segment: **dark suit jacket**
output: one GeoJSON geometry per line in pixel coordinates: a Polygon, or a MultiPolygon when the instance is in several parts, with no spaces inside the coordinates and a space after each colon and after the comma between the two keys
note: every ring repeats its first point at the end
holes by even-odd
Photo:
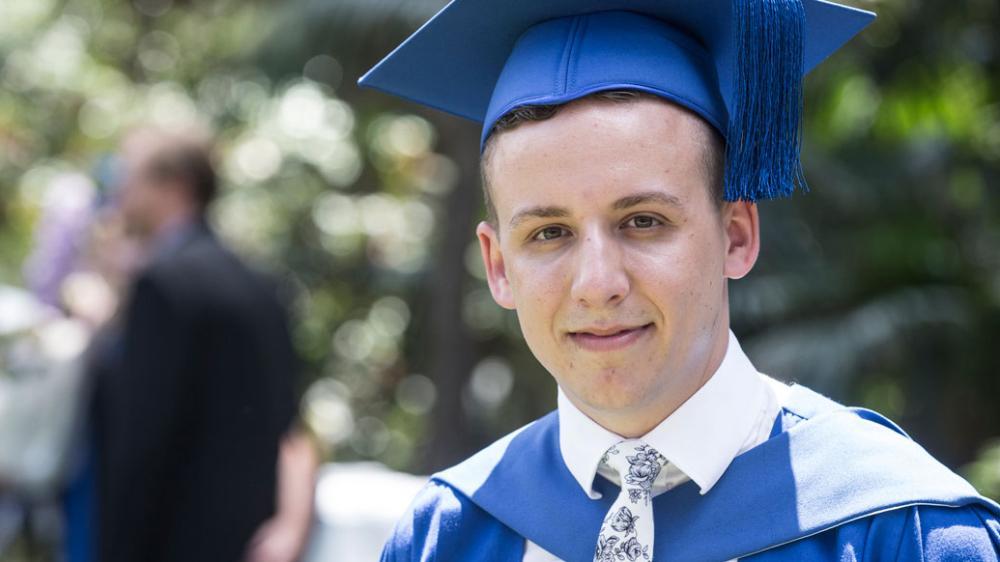
{"type": "Polygon", "coordinates": [[[219,243],[206,226],[198,224],[175,236],[135,281],[117,339],[113,338],[97,377],[96,419],[98,459],[99,559],[103,562],[223,562],[239,560],[255,529],[274,512],[277,448],[295,413],[294,390],[297,365],[289,335],[286,311],[278,298],[275,284],[247,267],[219,243]]]}

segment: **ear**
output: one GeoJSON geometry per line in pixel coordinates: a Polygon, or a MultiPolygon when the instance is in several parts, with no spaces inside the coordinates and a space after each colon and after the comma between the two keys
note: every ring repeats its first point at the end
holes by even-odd
{"type": "Polygon", "coordinates": [[[503,255],[500,246],[499,236],[495,228],[486,221],[479,223],[476,231],[487,276],[488,285],[495,301],[502,307],[511,310],[515,309],[514,298],[506,272],[503,255]]]}
{"type": "Polygon", "coordinates": [[[731,279],[739,279],[745,276],[753,267],[759,254],[760,242],[758,206],[754,203],[744,201],[726,202],[723,212],[723,219],[726,236],[726,254],[724,268],[724,276],[731,279]]]}

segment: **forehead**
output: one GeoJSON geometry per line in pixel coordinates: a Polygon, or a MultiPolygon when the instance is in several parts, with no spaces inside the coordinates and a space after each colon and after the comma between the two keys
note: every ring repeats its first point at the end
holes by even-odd
{"type": "Polygon", "coordinates": [[[661,190],[681,200],[697,197],[695,190],[707,198],[708,168],[706,164],[712,140],[712,132],[708,124],[686,110],[659,98],[642,98],[625,101],[583,99],[565,106],[549,119],[522,123],[513,129],[497,134],[486,154],[486,168],[492,197],[499,219],[509,215],[520,205],[542,204],[567,206],[582,205],[604,205],[634,191],[661,190]]]}
{"type": "Polygon", "coordinates": [[[144,171],[148,164],[169,145],[163,138],[145,131],[139,131],[126,136],[120,145],[119,153],[121,157],[121,161],[127,173],[136,174],[144,171]]]}

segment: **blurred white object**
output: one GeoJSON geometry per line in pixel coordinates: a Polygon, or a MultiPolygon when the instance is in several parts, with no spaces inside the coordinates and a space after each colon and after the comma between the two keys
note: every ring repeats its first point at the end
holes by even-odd
{"type": "Polygon", "coordinates": [[[401,517],[417,493],[429,479],[425,476],[416,476],[393,471],[378,463],[370,462],[353,463],[331,463],[322,467],[317,480],[316,499],[316,521],[304,562],[323,562],[332,560],[358,562],[376,561],[397,520],[401,517]]]}
{"type": "Polygon", "coordinates": [[[84,381],[78,361],[55,364],[44,377],[21,380],[0,379],[0,480],[29,496],[44,497],[56,491],[69,467],[72,440],[75,436],[80,414],[80,397],[84,381]]]}
{"type": "Polygon", "coordinates": [[[24,331],[39,325],[44,321],[58,316],[58,311],[40,302],[29,292],[23,289],[5,285],[0,285],[0,337],[24,331]]]}
{"type": "Polygon", "coordinates": [[[28,293],[12,287],[0,286],[0,412],[0,482],[24,495],[38,497],[49,496],[57,491],[71,462],[72,442],[76,438],[86,398],[82,355],[89,340],[89,332],[81,322],[63,317],[28,293]]]}

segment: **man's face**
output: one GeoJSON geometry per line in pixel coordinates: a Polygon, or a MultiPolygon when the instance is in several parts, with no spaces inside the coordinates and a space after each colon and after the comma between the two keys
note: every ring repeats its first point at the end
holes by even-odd
{"type": "Polygon", "coordinates": [[[124,141],[121,148],[122,172],[122,181],[120,195],[121,213],[127,232],[141,238],[148,238],[154,233],[171,201],[172,194],[168,186],[157,180],[149,172],[150,162],[160,148],[159,140],[149,134],[134,134],[124,141]]]}
{"type": "Polygon", "coordinates": [[[154,230],[157,205],[162,191],[139,172],[130,171],[124,179],[121,192],[121,211],[127,231],[142,238],[147,237],[154,230]]]}
{"type": "Polygon", "coordinates": [[[497,137],[487,167],[498,227],[482,223],[478,232],[494,296],[500,305],[516,310],[526,343],[575,404],[589,414],[622,414],[654,408],[681,394],[685,399],[711,375],[705,365],[728,333],[727,276],[734,277],[730,247],[732,206],[728,204],[721,211],[712,199],[706,156],[712,136],[706,125],[686,111],[653,98],[624,103],[584,100],[568,105],[551,119],[523,124],[497,137]]]}

